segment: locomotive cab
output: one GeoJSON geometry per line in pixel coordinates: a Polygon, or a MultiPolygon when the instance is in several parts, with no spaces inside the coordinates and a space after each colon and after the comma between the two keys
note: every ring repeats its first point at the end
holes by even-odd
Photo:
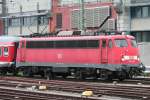
{"type": "MultiPolygon", "coordinates": [[[[113,43],[114,45],[109,48],[110,51],[108,53],[109,59],[109,63],[113,64],[117,64],[116,72],[117,74],[116,76],[121,80],[122,80],[126,78],[131,78],[135,75],[138,75],[144,68],[145,67],[140,65],[142,65],[140,61],[139,54],[139,52],[138,47],[134,38],[135,37],[130,36],[126,35],[128,36],[123,36],[119,38],[118,37],[113,39],[113,43]]],[[[109,43],[109,47],[110,45],[112,43],[109,43]]]]}

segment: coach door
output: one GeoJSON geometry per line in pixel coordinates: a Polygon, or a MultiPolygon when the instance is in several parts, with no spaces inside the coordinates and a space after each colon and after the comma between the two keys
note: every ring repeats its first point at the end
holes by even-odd
{"type": "Polygon", "coordinates": [[[20,48],[20,54],[21,58],[20,56],[22,62],[25,62],[25,49],[26,49],[25,45],[25,41],[21,41],[20,48]]]}
{"type": "Polygon", "coordinates": [[[102,39],[101,49],[102,47],[101,52],[101,62],[103,63],[107,63],[108,61],[108,55],[107,48],[108,50],[107,46],[107,42],[106,39],[102,39]]]}

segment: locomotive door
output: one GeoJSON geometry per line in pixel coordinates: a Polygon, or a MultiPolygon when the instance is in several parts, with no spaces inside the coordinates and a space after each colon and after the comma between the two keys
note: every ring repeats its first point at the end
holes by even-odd
{"type": "Polygon", "coordinates": [[[101,50],[101,63],[107,63],[108,61],[108,51],[107,53],[108,49],[107,51],[108,47],[107,49],[107,43],[106,39],[102,39],[101,50]]]}
{"type": "Polygon", "coordinates": [[[25,41],[21,41],[20,48],[20,56],[21,62],[25,62],[25,51],[26,47],[25,49],[26,45],[25,47],[25,41]]]}

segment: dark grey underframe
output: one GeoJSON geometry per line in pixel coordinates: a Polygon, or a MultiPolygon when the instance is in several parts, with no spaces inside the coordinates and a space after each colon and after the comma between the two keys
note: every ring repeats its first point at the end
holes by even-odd
{"type": "Polygon", "coordinates": [[[131,67],[140,68],[140,64],[133,65],[129,65],[115,64],[116,65],[112,64],[71,64],[57,63],[40,63],[26,62],[17,62],[16,65],[17,68],[22,67],[33,66],[37,66],[41,67],[39,66],[48,67],[66,67],[73,68],[71,67],[76,68],[74,67],[79,68],[95,68],[106,69],[112,71],[118,71],[122,69],[129,69],[131,67]]]}

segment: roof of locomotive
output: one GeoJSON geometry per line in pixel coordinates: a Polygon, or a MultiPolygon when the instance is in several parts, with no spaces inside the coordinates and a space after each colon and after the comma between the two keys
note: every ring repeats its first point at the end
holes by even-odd
{"type": "Polygon", "coordinates": [[[110,39],[116,39],[129,38],[134,39],[134,37],[129,35],[110,35],[104,36],[106,35],[101,35],[99,36],[64,36],[50,37],[38,37],[26,38],[22,38],[22,40],[31,41],[39,41],[37,40],[41,41],[40,40],[44,41],[45,39],[45,41],[50,40],[54,41],[55,40],[59,40],[57,41],[62,40],[94,40],[107,39],[105,38],[110,39]]]}
{"type": "Polygon", "coordinates": [[[0,36],[0,43],[3,42],[1,43],[6,42],[4,43],[9,42],[18,42],[20,39],[20,37],[10,36],[0,36]]]}

